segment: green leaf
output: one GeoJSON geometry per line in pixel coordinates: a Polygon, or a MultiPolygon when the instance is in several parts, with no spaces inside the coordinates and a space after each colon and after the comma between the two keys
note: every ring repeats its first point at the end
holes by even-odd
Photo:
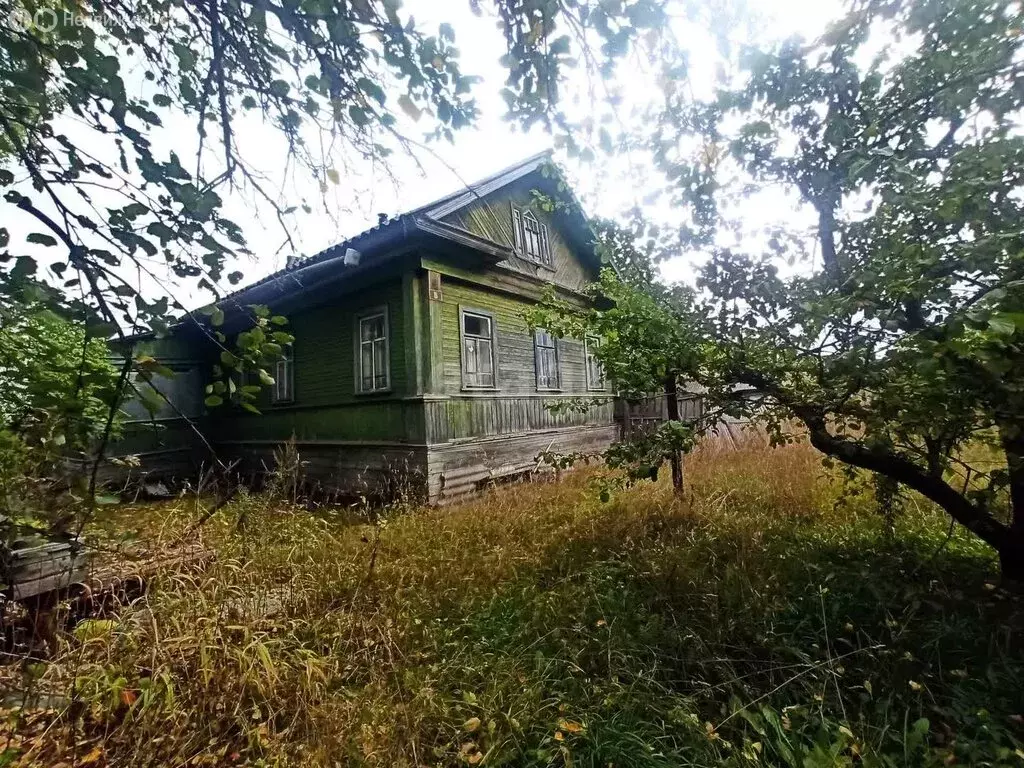
{"type": "Polygon", "coordinates": [[[364,77],[357,80],[357,86],[363,93],[372,98],[380,105],[385,105],[386,97],[384,90],[378,85],[369,79],[364,77]]]}
{"type": "Polygon", "coordinates": [[[204,400],[204,404],[208,407],[217,407],[223,404],[224,400],[220,395],[215,394],[207,396],[204,400]]]}
{"type": "Polygon", "coordinates": [[[364,127],[369,124],[370,120],[367,112],[363,109],[354,105],[349,107],[349,115],[353,122],[358,127],[364,127]]]}
{"type": "Polygon", "coordinates": [[[290,90],[290,85],[285,81],[281,79],[274,79],[269,86],[269,90],[271,94],[280,98],[283,98],[287,96],[290,90]]]}
{"type": "Polygon", "coordinates": [[[1013,319],[1001,314],[995,314],[989,320],[989,328],[996,333],[1003,336],[1008,336],[1013,334],[1016,330],[1016,324],[1013,319]]]}
{"type": "Polygon", "coordinates": [[[407,94],[403,94],[398,100],[398,103],[403,112],[415,121],[419,120],[422,114],[422,110],[417,106],[407,94]]]}
{"type": "Polygon", "coordinates": [[[42,233],[31,233],[26,238],[27,242],[38,244],[49,247],[56,246],[58,243],[57,239],[48,234],[42,233]]]}

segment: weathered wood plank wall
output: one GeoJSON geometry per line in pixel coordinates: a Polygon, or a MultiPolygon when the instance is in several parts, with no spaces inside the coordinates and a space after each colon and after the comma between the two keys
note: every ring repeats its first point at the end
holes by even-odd
{"type": "Polygon", "coordinates": [[[511,205],[515,204],[518,208],[532,210],[540,222],[547,226],[552,258],[552,268],[547,268],[524,259],[514,257],[503,264],[522,273],[541,277],[546,280],[575,291],[580,291],[596,279],[596,273],[585,265],[574,252],[562,234],[558,225],[558,214],[553,215],[542,210],[532,193],[536,183],[528,177],[477,201],[449,215],[444,221],[503,245],[512,246],[514,242],[511,215],[511,205]]]}

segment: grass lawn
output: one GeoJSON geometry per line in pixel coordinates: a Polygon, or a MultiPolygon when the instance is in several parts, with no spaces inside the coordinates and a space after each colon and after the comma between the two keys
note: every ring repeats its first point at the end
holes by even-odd
{"type": "MultiPolygon", "coordinates": [[[[6,760],[38,765],[317,765],[643,766],[1024,765],[1024,603],[999,589],[993,556],[961,530],[947,540],[947,519],[910,497],[891,532],[868,495],[848,497],[807,445],[770,449],[754,441],[737,450],[706,446],[687,459],[687,497],[674,500],[666,482],[639,485],[602,504],[591,483],[599,470],[577,472],[556,483],[504,487],[472,503],[449,509],[395,509],[368,523],[346,510],[307,511],[258,495],[238,499],[202,528],[201,537],[218,555],[200,574],[166,574],[143,600],[112,621],[88,621],[62,640],[55,659],[25,667],[24,678],[45,691],[73,693],[71,707],[9,712],[6,760]]],[[[111,532],[135,531],[155,547],[173,540],[199,514],[190,500],[171,504],[119,508],[91,531],[99,541],[114,542],[111,532]]]]}

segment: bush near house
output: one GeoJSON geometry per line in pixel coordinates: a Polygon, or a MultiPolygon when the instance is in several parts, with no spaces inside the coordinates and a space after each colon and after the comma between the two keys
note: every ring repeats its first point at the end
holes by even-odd
{"type": "MultiPolygon", "coordinates": [[[[591,484],[604,470],[572,473],[563,482],[506,488],[458,508],[399,510],[371,521],[337,510],[308,511],[263,497],[242,497],[202,530],[205,543],[217,549],[218,560],[200,575],[169,575],[116,620],[81,623],[52,660],[25,668],[35,690],[71,696],[72,704],[52,710],[11,710],[7,761],[44,765],[440,765],[665,766],[692,765],[1020,765],[1024,758],[1024,659],[1020,639],[1024,604],[996,587],[993,555],[978,540],[948,526],[941,512],[910,496],[889,525],[869,493],[850,495],[804,443],[773,449],[753,440],[736,450],[704,444],[687,461],[688,495],[674,498],[668,483],[638,485],[602,504],[591,484]]],[[[197,511],[184,504],[127,508],[93,527],[94,539],[130,524],[158,546],[177,537],[197,511]]]]}

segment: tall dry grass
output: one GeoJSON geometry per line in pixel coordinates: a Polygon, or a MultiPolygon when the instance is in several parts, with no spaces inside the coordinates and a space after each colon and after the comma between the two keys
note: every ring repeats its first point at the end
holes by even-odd
{"type": "MultiPolygon", "coordinates": [[[[11,722],[16,759],[26,764],[197,765],[729,765],[944,764],[983,759],[1012,765],[1021,735],[1011,716],[1022,711],[1020,604],[987,586],[989,555],[964,535],[944,544],[944,520],[924,504],[910,504],[892,536],[865,497],[846,498],[813,449],[800,443],[773,450],[753,435],[739,443],[705,443],[686,460],[687,494],[676,499],[665,482],[639,485],[601,504],[593,485],[604,469],[572,473],[557,482],[510,486],[453,509],[394,508],[353,522],[352,510],[305,510],[262,496],[242,497],[201,532],[219,556],[201,575],[167,574],[145,598],[110,622],[89,622],[65,638],[58,657],[28,670],[26,683],[69,698],[53,711],[20,711],[11,722]]],[[[141,530],[171,535],[190,522],[191,509],[172,505],[121,510],[116,528],[135,518],[141,530]]]]}

